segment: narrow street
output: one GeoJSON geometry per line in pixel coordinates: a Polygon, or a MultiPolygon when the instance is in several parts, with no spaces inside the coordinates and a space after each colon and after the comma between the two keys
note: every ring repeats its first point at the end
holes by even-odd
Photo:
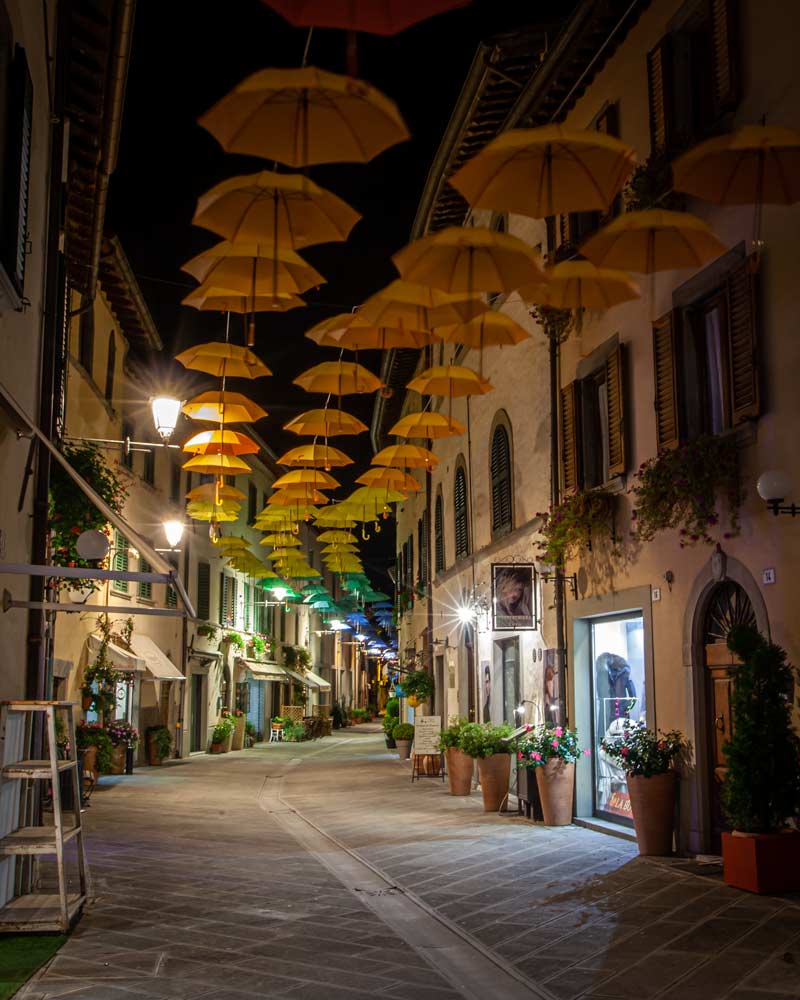
{"type": "Polygon", "coordinates": [[[18,995],[25,1000],[66,997],[82,1000],[123,1000],[135,997],[242,999],[246,997],[340,998],[377,996],[404,1000],[541,997],[568,1000],[576,997],[768,1000],[800,996],[800,909],[796,901],[748,895],[723,886],[717,867],[675,859],[640,859],[633,844],[579,827],[543,828],[511,815],[484,815],[479,794],[455,799],[436,778],[410,784],[410,767],[386,749],[376,726],[359,726],[317,742],[273,745],[221,756],[202,755],[102,782],[86,812],[95,900],[56,959],[18,995]]]}

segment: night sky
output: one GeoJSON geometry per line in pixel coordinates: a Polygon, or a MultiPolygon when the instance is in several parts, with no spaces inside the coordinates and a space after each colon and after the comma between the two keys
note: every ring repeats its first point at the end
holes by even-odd
{"type": "MultiPolygon", "coordinates": [[[[138,0],[118,166],[112,179],[107,229],[120,237],[164,342],[166,359],[193,343],[224,338],[224,316],[180,306],[180,301],[197,283],[178,268],[184,261],[216,243],[220,237],[190,224],[198,196],[225,178],[273,167],[264,160],[227,154],[195,120],[245,76],[261,68],[300,66],[308,30],[292,28],[259,0],[169,0],[138,0]]],[[[363,215],[348,241],[303,249],[302,256],[327,278],[327,284],[303,294],[309,306],[284,314],[257,314],[255,351],[275,373],[274,377],[231,385],[261,403],[270,414],[256,428],[277,453],[309,440],[284,433],[280,427],[302,410],[324,406],[325,396],[303,392],[290,381],[313,364],[338,358],[338,352],[313,345],[302,333],[328,315],[349,310],[397,276],[389,256],[406,243],[429,168],[480,40],[522,24],[528,4],[479,2],[408,29],[394,38],[358,35],[359,74],[398,103],[413,139],[385,151],[369,163],[309,167],[314,181],[336,193],[363,215]]],[[[333,72],[345,72],[345,35],[341,31],[317,29],[312,35],[308,63],[333,72]]],[[[358,436],[331,439],[357,461],[355,466],[333,471],[343,484],[331,497],[346,496],[353,477],[361,474],[372,456],[368,432],[358,436]]],[[[366,567],[393,562],[393,531],[385,530],[363,549],[366,567]]],[[[198,391],[185,383],[189,376],[178,363],[153,358],[154,381],[170,381],[175,390],[198,391]]],[[[373,396],[346,396],[341,407],[370,424],[373,396]]],[[[377,373],[381,369],[379,352],[360,352],[359,361],[377,373]]],[[[232,341],[243,344],[243,320],[232,316],[232,341]]]]}

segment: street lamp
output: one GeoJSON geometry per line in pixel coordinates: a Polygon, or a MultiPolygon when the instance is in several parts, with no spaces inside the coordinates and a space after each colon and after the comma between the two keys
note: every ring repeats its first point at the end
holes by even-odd
{"type": "Polygon", "coordinates": [[[184,530],[184,525],[182,521],[176,520],[167,520],[162,523],[167,542],[173,550],[180,542],[182,538],[184,530]]]}
{"type": "Polygon", "coordinates": [[[156,430],[165,442],[170,439],[175,430],[180,413],[182,401],[171,397],[162,396],[151,399],[151,407],[156,430]]]}
{"type": "Polygon", "coordinates": [[[759,496],[766,502],[769,509],[776,517],[781,513],[796,517],[800,512],[800,507],[794,503],[784,504],[783,501],[790,489],[790,484],[788,478],[782,470],[771,470],[762,473],[757,482],[756,487],[759,496]]]}

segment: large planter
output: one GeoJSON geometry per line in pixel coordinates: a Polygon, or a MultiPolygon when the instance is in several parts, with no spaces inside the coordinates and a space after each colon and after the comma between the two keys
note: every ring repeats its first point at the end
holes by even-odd
{"type": "Polygon", "coordinates": [[[163,758],[159,754],[155,740],[151,737],[147,737],[147,748],[148,764],[151,766],[161,766],[163,758]]]}
{"type": "Polygon", "coordinates": [[[499,812],[508,798],[511,758],[510,753],[498,753],[486,758],[478,758],[478,770],[485,812],[499,812]]]}
{"type": "Polygon", "coordinates": [[[393,737],[389,734],[385,734],[385,740],[387,749],[396,749],[396,743],[393,737]]]}
{"type": "Polygon", "coordinates": [[[124,745],[120,745],[113,748],[111,765],[109,773],[117,775],[125,774],[126,748],[124,745]]]}
{"type": "Polygon", "coordinates": [[[397,739],[395,743],[401,759],[409,760],[410,756],[412,744],[413,740],[401,740],[397,739]]]}
{"type": "Polygon", "coordinates": [[[208,636],[195,634],[193,641],[193,649],[198,652],[218,652],[220,642],[218,637],[212,638],[208,636]]]}
{"type": "Polygon", "coordinates": [[[210,746],[210,753],[215,754],[220,754],[224,752],[223,748],[225,744],[221,743],[216,743],[212,742],[210,746]]]}
{"type": "Polygon", "coordinates": [[[234,733],[231,731],[223,742],[222,745],[222,751],[220,752],[226,753],[231,751],[234,733]]]}
{"type": "Polygon", "coordinates": [[[240,750],[244,748],[244,740],[245,736],[246,720],[245,716],[236,716],[236,726],[232,735],[231,742],[231,750],[240,750]]]}
{"type": "Polygon", "coordinates": [[[673,769],[664,773],[647,777],[640,775],[628,775],[627,780],[639,853],[646,856],[667,856],[672,854],[676,783],[677,775],[673,769]]]}
{"type": "Polygon", "coordinates": [[[570,825],[572,821],[575,765],[564,761],[557,756],[547,761],[545,765],[536,769],[536,778],[540,795],[545,825],[552,826],[570,825]]]}
{"type": "Polygon", "coordinates": [[[726,885],[761,894],[771,894],[800,891],[800,833],[789,831],[771,834],[752,834],[736,832],[722,834],[723,875],[726,885]]]}
{"type": "Polygon", "coordinates": [[[458,748],[451,747],[446,750],[446,758],[450,795],[470,795],[472,788],[472,781],[474,770],[474,760],[458,748]]]}
{"type": "Polygon", "coordinates": [[[99,776],[97,768],[97,746],[88,746],[82,753],[82,767],[84,774],[90,774],[95,782],[98,780],[99,776]]]}

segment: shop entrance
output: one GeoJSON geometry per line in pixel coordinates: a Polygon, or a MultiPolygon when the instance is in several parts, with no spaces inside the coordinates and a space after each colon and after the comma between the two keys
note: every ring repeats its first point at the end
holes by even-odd
{"type": "Polygon", "coordinates": [[[518,638],[495,641],[495,676],[500,680],[502,696],[502,717],[496,720],[493,716],[491,721],[515,724],[516,719],[515,712],[520,703],[521,697],[521,688],[519,642],[518,638]]]}

